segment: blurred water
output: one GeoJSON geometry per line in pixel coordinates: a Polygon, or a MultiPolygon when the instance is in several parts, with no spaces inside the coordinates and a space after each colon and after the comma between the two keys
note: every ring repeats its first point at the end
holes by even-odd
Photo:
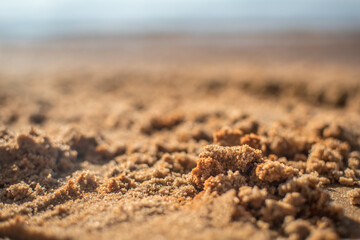
{"type": "Polygon", "coordinates": [[[26,39],[67,35],[88,34],[114,34],[140,32],[224,32],[229,32],[299,31],[355,31],[360,30],[360,0],[275,0],[271,1],[257,0],[157,0],[125,0],[121,1],[109,0],[105,1],[91,0],[0,0],[0,40],[25,38],[26,39]]]}

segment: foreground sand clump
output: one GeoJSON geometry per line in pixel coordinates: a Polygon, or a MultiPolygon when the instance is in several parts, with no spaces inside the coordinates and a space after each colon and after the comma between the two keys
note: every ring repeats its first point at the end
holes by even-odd
{"type": "Polygon", "coordinates": [[[256,169],[256,174],[259,178],[261,180],[269,182],[281,182],[290,178],[293,176],[297,175],[299,171],[293,167],[289,167],[281,163],[274,161],[268,161],[264,163],[259,165],[256,169]]]}
{"type": "MultiPolygon", "coordinates": [[[[99,233],[109,229],[109,237],[116,233],[118,228],[123,230],[125,239],[144,236],[127,229],[130,225],[142,229],[150,236],[161,234],[170,237],[182,232],[181,238],[188,238],[197,232],[199,238],[205,237],[201,231],[207,231],[206,236],[255,237],[260,239],[283,238],[306,239],[336,239],[340,236],[347,236],[348,232],[343,209],[332,201],[325,187],[334,183],[353,187],[359,185],[359,160],[358,139],[356,135],[343,135],[346,130],[342,127],[332,127],[336,132],[327,130],[329,125],[316,122],[294,124],[290,122],[266,128],[258,123],[256,128],[246,128],[252,133],[244,133],[246,127],[214,131],[214,143],[204,139],[178,139],[169,141],[168,129],[146,132],[141,142],[131,142],[121,145],[77,131],[63,138],[65,143],[49,139],[46,133],[33,129],[26,133],[16,134],[4,129],[1,142],[2,166],[5,170],[0,177],[2,185],[1,196],[0,235],[16,238],[23,236],[35,236],[40,239],[72,237],[72,232],[64,232],[62,225],[76,229],[80,226],[90,232],[98,228],[99,233]],[[43,229],[49,224],[57,225],[49,232],[43,229]],[[37,167],[22,167],[25,160],[37,167]],[[168,136],[162,139],[161,134],[168,136]],[[153,138],[157,141],[147,141],[153,138]]],[[[349,196],[352,204],[358,205],[358,191],[354,189],[349,196]]],[[[175,127],[181,133],[183,125],[179,123],[175,127]]]]}
{"type": "Polygon", "coordinates": [[[212,176],[214,177],[220,174],[225,174],[229,171],[239,171],[242,173],[246,173],[254,168],[255,164],[258,163],[263,162],[261,151],[253,149],[247,145],[236,147],[221,147],[214,145],[210,145],[205,147],[204,151],[200,154],[200,158],[195,169],[192,170],[193,181],[197,186],[201,188],[207,179],[212,176]]]}
{"type": "MultiPolygon", "coordinates": [[[[76,152],[71,149],[68,145],[59,143],[54,143],[43,133],[35,129],[31,129],[28,133],[21,133],[16,136],[4,129],[0,134],[1,138],[0,147],[0,165],[2,170],[0,180],[0,186],[9,186],[22,180],[30,184],[32,188],[36,188],[37,184],[39,184],[44,187],[52,187],[56,185],[56,181],[54,178],[58,177],[64,173],[73,170],[76,157],[76,152]]],[[[24,185],[20,184],[18,187],[24,189],[24,185]]]]}
{"type": "Polygon", "coordinates": [[[299,170],[276,161],[272,161],[262,157],[262,152],[245,145],[234,147],[223,147],[211,145],[204,148],[198,161],[197,167],[192,170],[192,181],[198,188],[203,186],[204,194],[201,198],[208,198],[214,194],[218,195],[234,193],[234,206],[237,210],[230,216],[232,220],[246,219],[255,223],[261,228],[282,229],[289,237],[317,239],[319,229],[330,238],[337,239],[336,223],[342,216],[342,208],[333,204],[328,194],[320,188],[321,184],[318,175],[301,174],[297,177],[299,170]]]}
{"type": "Polygon", "coordinates": [[[233,146],[244,144],[245,142],[251,144],[256,148],[262,150],[266,162],[257,168],[258,174],[262,175],[263,179],[268,171],[269,181],[275,181],[286,173],[290,176],[297,175],[297,172],[304,173],[316,173],[329,183],[338,183],[345,186],[359,186],[360,173],[359,166],[360,166],[359,143],[356,135],[352,134],[341,126],[334,124],[329,125],[324,123],[319,123],[315,122],[298,126],[284,125],[286,126],[276,125],[264,133],[247,135],[238,134],[238,130],[227,129],[218,131],[214,133],[216,143],[220,145],[233,146]],[[290,166],[295,169],[289,169],[290,166]],[[279,174],[275,174],[277,170],[279,174]],[[226,144],[223,143],[226,139],[226,144]],[[298,129],[294,128],[301,127],[298,129]]]}
{"type": "Polygon", "coordinates": [[[351,204],[356,205],[360,205],[360,189],[358,188],[359,189],[355,189],[349,192],[348,195],[351,199],[351,204]]]}

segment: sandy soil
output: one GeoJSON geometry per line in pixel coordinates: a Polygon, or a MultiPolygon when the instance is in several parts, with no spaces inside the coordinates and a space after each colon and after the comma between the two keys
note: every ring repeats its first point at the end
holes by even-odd
{"type": "Polygon", "coordinates": [[[1,43],[0,52],[0,238],[21,239],[190,239],[270,239],[274,238],[315,239],[360,238],[360,208],[350,202],[359,201],[360,171],[360,68],[360,34],[294,34],[265,34],[216,36],[158,35],[145,36],[87,37],[52,39],[40,42],[1,43]]]}

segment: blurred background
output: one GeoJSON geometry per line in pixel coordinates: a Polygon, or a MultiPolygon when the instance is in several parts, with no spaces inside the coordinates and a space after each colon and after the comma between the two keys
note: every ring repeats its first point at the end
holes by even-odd
{"type": "Polygon", "coordinates": [[[237,62],[241,67],[245,64],[256,64],[266,66],[276,63],[280,66],[290,63],[306,65],[319,64],[343,64],[349,67],[355,66],[359,63],[360,27],[360,0],[296,0],[292,1],[282,0],[269,1],[261,0],[155,0],[151,1],[143,0],[101,0],[12,0],[0,2],[0,73],[13,75],[40,72],[47,70],[68,71],[76,69],[88,70],[97,67],[132,68],[139,65],[153,68],[162,64],[179,68],[186,65],[203,64],[216,64],[225,65],[237,62]]]}
{"type": "MultiPolygon", "coordinates": [[[[81,125],[94,122],[88,120],[98,117],[100,122],[109,114],[116,115],[125,101],[135,112],[159,110],[165,104],[164,112],[186,106],[186,102],[196,106],[202,102],[207,110],[211,102],[244,110],[255,115],[267,122],[280,116],[279,112],[274,112],[274,105],[291,112],[300,102],[313,106],[348,109],[352,112],[360,112],[360,0],[195,0],[47,0],[1,0],[0,5],[0,118],[16,127],[28,122],[33,123],[33,115],[42,119],[52,118],[59,122],[77,122],[81,125]]],[[[103,126],[97,122],[92,127],[103,126]]]]}
{"type": "Polygon", "coordinates": [[[350,31],[359,30],[360,24],[360,2],[356,0],[296,0],[292,1],[280,0],[271,1],[259,0],[174,0],[170,1],[164,0],[124,0],[120,1],[110,0],[103,1],[97,0],[29,0],[25,1],[17,0],[10,1],[0,1],[0,34],[1,40],[20,40],[47,37],[69,36],[85,34],[94,35],[101,34],[156,33],[218,33],[241,32],[298,31],[319,31],[323,32],[336,31],[350,31]]]}

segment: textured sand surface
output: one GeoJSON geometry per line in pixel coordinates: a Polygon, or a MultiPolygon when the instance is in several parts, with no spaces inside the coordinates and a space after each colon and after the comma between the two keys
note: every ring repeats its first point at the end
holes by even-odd
{"type": "Polygon", "coordinates": [[[88,37],[72,39],[50,40],[38,43],[1,44],[0,52],[0,238],[23,239],[268,239],[276,238],[315,239],[360,238],[360,192],[360,72],[359,35],[299,35],[173,36],[88,37]]]}

